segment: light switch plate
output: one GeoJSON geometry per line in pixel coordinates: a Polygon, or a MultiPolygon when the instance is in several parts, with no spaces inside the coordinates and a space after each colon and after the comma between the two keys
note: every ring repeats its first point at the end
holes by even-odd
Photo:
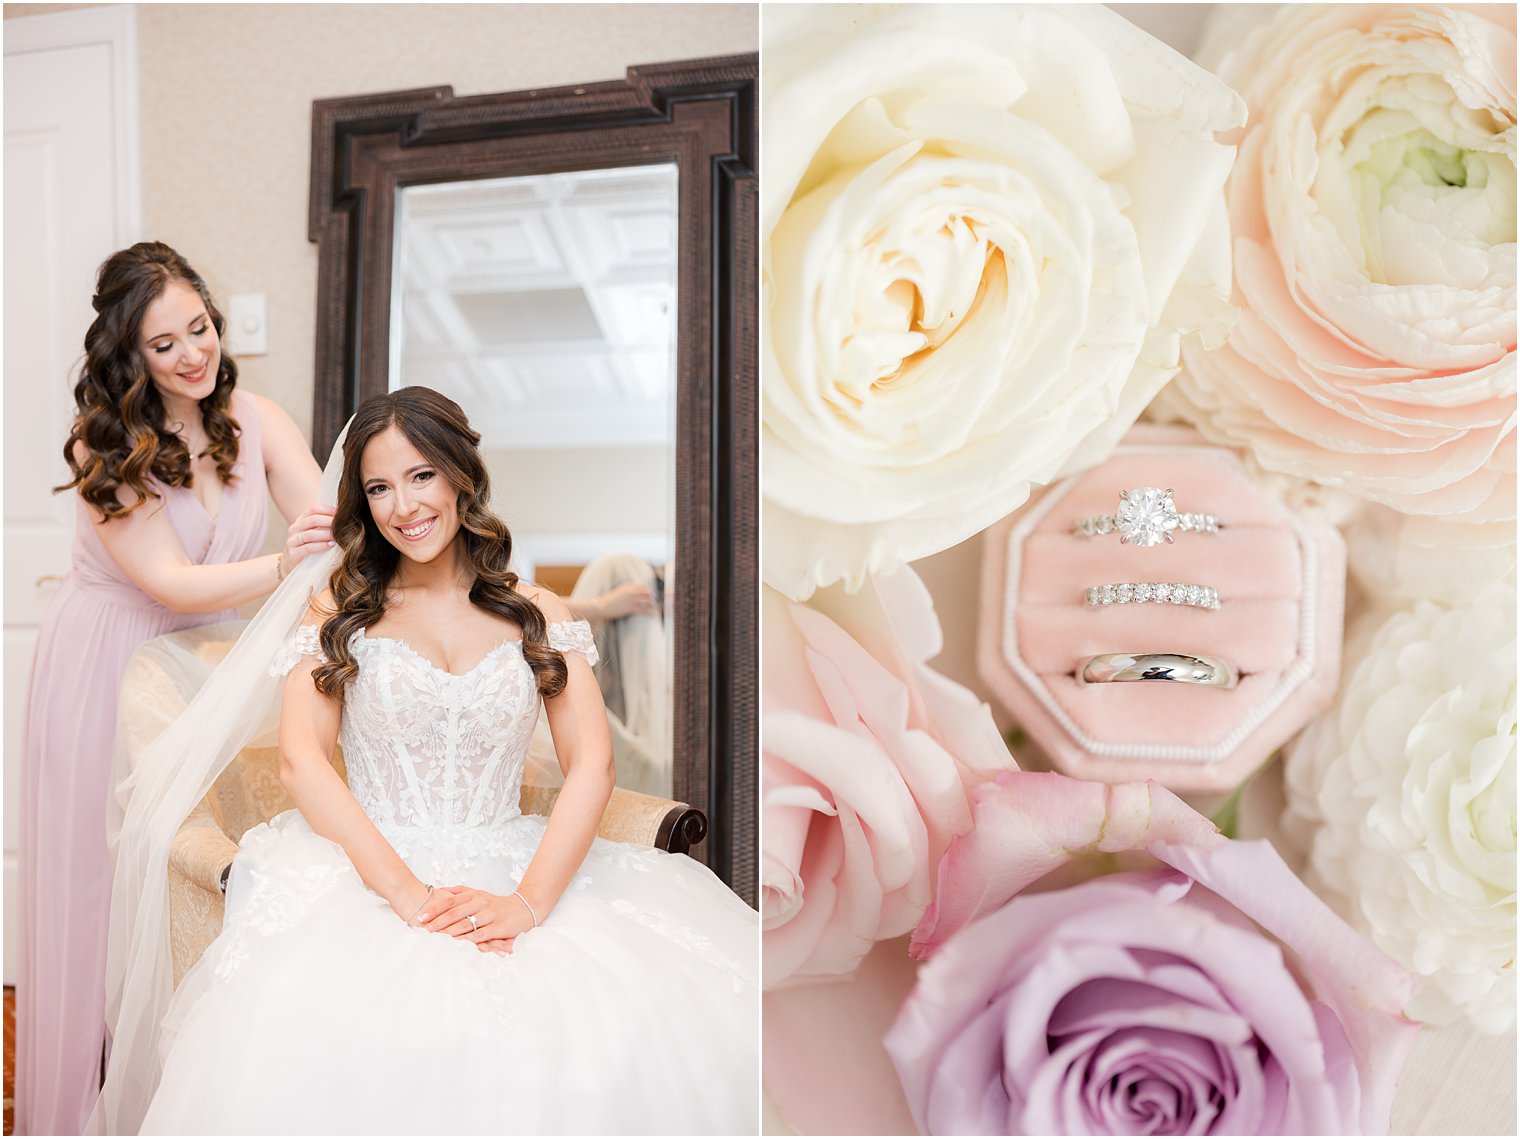
{"type": "Polygon", "coordinates": [[[227,324],[224,348],[231,356],[240,357],[266,354],[268,350],[267,341],[267,296],[263,294],[239,294],[227,296],[227,324]]]}

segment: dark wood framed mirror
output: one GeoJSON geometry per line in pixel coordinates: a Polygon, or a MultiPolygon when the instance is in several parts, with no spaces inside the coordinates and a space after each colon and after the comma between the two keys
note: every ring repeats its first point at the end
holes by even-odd
{"type": "Polygon", "coordinates": [[[408,380],[395,376],[398,214],[405,189],[415,187],[647,167],[674,167],[673,404],[669,623],[673,673],[670,716],[671,796],[706,812],[710,834],[691,850],[753,905],[756,899],[757,801],[757,55],[749,55],[631,67],[625,80],[461,98],[441,87],[317,101],[313,106],[309,237],[319,248],[313,447],[324,455],[359,401],[408,380]]]}

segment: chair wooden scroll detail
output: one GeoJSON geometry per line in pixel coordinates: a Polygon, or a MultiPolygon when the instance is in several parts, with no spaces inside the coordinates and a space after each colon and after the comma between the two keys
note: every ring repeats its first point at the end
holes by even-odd
{"type": "MultiPolygon", "coordinates": [[[[234,758],[180,827],[169,853],[170,934],[176,986],[220,932],[223,916],[222,874],[235,857],[243,833],[293,806],[280,781],[278,747],[246,747],[234,758]]],[[[149,722],[133,717],[136,708],[163,705],[166,689],[176,685],[164,663],[168,655],[190,651],[212,664],[228,652],[241,625],[233,623],[176,633],[145,643],[130,660],[123,680],[120,730],[133,765],[162,726],[162,720],[149,722]],[[152,700],[141,700],[142,693],[152,691],[152,700]]],[[[689,805],[615,788],[597,831],[600,837],[684,854],[707,834],[706,815],[689,805]]],[[[548,814],[557,798],[560,788],[523,784],[520,803],[523,813],[548,814]]],[[[341,776],[345,772],[340,748],[333,761],[341,776]]]]}

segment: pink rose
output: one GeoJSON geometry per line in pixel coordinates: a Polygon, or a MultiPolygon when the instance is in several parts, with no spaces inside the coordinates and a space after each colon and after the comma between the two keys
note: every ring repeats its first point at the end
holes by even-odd
{"type": "Polygon", "coordinates": [[[1243,312],[1225,347],[1210,353],[1188,345],[1177,386],[1202,430],[1216,440],[1249,446],[1263,467],[1339,487],[1407,514],[1457,516],[1476,522],[1515,518],[1516,314],[1515,32],[1513,8],[1298,6],[1226,20],[1215,28],[1219,75],[1243,94],[1251,112],[1227,188],[1233,244],[1234,300],[1243,312]],[[1257,21],[1248,34],[1222,35],[1227,27],[1257,21]]]}
{"type": "Polygon", "coordinates": [[[973,828],[950,846],[937,869],[937,898],[912,936],[911,953],[926,958],[954,934],[1053,872],[1066,868],[1080,856],[1098,859],[1141,851],[1154,842],[1182,843],[1202,848],[1226,842],[1215,826],[1167,789],[1153,782],[1111,785],[1074,779],[1054,773],[1008,772],[975,789],[973,828]]]}
{"type": "Polygon", "coordinates": [[[1411,977],[1342,922],[1297,879],[1266,842],[1229,842],[1162,788],[1147,784],[1107,788],[1051,775],[1015,773],[977,790],[974,830],[953,843],[941,867],[937,909],[914,940],[920,954],[936,947],[886,1040],[916,1122],[927,1134],[1275,1134],[1385,1133],[1396,1076],[1419,1029],[1398,1012],[1413,990],[1411,977]],[[1075,857],[1125,853],[1151,866],[1008,898],[1050,871],[1075,870],[1075,857]],[[1192,843],[1163,841],[1190,832],[1192,843]]]}
{"type": "Polygon", "coordinates": [[[870,577],[858,594],[834,588],[816,592],[807,605],[793,603],[768,588],[762,595],[762,891],[764,981],[767,987],[798,980],[838,977],[852,972],[876,941],[906,933],[918,922],[931,898],[931,871],[951,838],[971,822],[966,784],[970,771],[992,772],[1014,766],[985,706],[971,693],[924,666],[941,648],[941,634],[928,593],[911,569],[870,577]]]}

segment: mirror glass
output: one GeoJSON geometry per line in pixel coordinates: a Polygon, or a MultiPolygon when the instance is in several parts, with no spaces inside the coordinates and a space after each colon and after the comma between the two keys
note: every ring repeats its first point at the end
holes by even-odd
{"type": "MultiPolygon", "coordinates": [[[[677,288],[677,166],[667,164],[408,186],[397,192],[389,385],[426,385],[457,401],[480,433],[492,484],[492,504],[514,536],[513,567],[521,577],[552,589],[592,623],[602,660],[596,670],[608,708],[620,787],[671,797],[672,654],[669,621],[674,545],[674,456],[677,288]]],[[[560,776],[542,720],[527,779],[553,783],[560,776]]]]}

